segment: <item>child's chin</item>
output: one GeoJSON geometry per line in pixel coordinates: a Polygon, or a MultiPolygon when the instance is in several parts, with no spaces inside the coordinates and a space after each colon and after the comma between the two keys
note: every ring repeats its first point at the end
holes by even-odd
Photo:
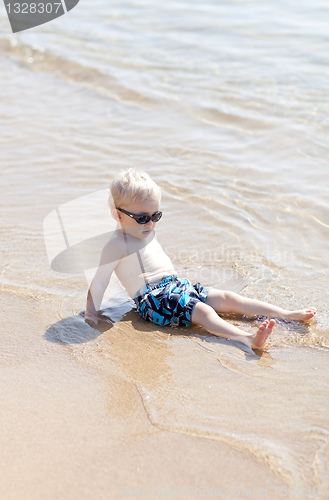
{"type": "Polygon", "coordinates": [[[142,238],[145,238],[151,234],[152,230],[145,230],[147,231],[143,231],[141,235],[142,238]]]}

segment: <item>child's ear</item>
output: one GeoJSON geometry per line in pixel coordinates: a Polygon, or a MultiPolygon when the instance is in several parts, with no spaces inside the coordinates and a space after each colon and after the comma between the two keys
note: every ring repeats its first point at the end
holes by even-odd
{"type": "Polygon", "coordinates": [[[120,222],[122,215],[119,210],[117,210],[116,208],[112,210],[112,217],[118,222],[120,222]]]}

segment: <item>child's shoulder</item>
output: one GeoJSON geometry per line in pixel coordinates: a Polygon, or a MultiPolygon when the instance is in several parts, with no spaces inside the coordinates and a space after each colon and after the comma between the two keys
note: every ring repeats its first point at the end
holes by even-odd
{"type": "Polygon", "coordinates": [[[102,261],[107,260],[113,262],[121,259],[125,254],[125,241],[122,232],[117,230],[112,233],[110,238],[103,248],[102,255],[102,261]]]}
{"type": "Polygon", "coordinates": [[[156,241],[154,235],[154,233],[149,235],[149,237],[144,240],[138,239],[130,235],[126,234],[119,230],[117,230],[112,233],[110,238],[104,247],[102,253],[101,263],[118,261],[123,258],[139,252],[149,245],[152,241],[156,241]]]}

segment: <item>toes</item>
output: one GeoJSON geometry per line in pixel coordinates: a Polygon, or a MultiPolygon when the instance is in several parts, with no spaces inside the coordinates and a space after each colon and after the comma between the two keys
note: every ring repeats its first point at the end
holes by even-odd
{"type": "Polygon", "coordinates": [[[266,320],[260,325],[260,329],[264,330],[265,329],[270,329],[268,328],[272,329],[276,323],[274,319],[270,319],[272,320],[266,320]]]}
{"type": "Polygon", "coordinates": [[[317,312],[317,309],[315,308],[311,308],[306,311],[306,319],[310,319],[314,317],[317,312]]]}

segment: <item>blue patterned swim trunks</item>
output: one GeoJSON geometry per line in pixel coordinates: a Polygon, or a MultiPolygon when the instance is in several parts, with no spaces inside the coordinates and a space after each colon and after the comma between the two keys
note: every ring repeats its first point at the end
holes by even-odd
{"type": "Polygon", "coordinates": [[[194,285],[187,279],[181,279],[177,276],[173,275],[147,285],[141,288],[137,293],[134,299],[139,314],[145,319],[160,325],[190,326],[192,312],[195,306],[199,302],[205,302],[207,295],[212,287],[203,287],[199,282],[194,285]]]}

